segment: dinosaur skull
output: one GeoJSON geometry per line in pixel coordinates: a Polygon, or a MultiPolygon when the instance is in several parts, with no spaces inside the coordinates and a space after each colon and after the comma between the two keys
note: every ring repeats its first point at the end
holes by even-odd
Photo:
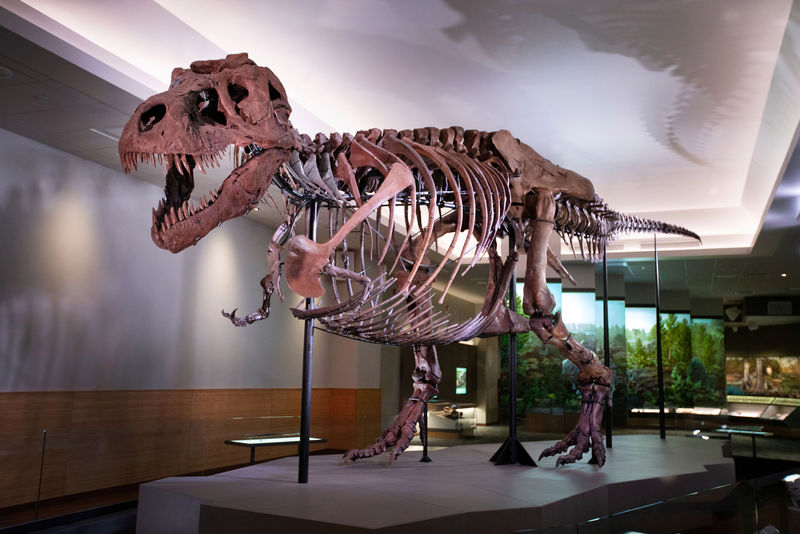
{"type": "Polygon", "coordinates": [[[246,54],[235,54],[225,59],[193,62],[189,69],[174,69],[169,89],[148,99],[139,106],[124,128],[119,143],[119,152],[123,168],[127,172],[139,162],[160,163],[166,168],[165,197],[153,211],[152,239],[160,247],[176,253],[195,243],[223,221],[245,214],[256,205],[266,191],[274,174],[296,143],[289,117],[291,110],[282,83],[269,69],[257,66],[246,54]],[[238,165],[216,190],[196,204],[189,199],[194,185],[194,168],[197,164],[204,173],[206,167],[219,165],[221,155],[232,146],[235,154],[243,151],[242,158],[233,158],[238,165]]]}

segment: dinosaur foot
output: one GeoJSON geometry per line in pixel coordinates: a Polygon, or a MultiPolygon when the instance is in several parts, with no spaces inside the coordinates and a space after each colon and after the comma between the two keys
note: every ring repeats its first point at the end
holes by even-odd
{"type": "Polygon", "coordinates": [[[388,448],[393,447],[389,457],[390,463],[397,459],[409,445],[413,438],[418,424],[422,419],[426,405],[426,400],[436,394],[434,385],[424,384],[416,384],[414,393],[390,427],[368,447],[363,449],[352,449],[346,452],[343,457],[346,463],[351,463],[358,459],[372,457],[387,451],[388,448]],[[435,390],[430,394],[428,390],[435,390]]]}
{"type": "Polygon", "coordinates": [[[573,463],[581,459],[585,453],[591,450],[593,463],[601,467],[605,464],[606,455],[601,428],[603,411],[610,394],[610,387],[602,384],[589,383],[581,386],[582,406],[578,422],[566,437],[541,453],[538,459],[567,452],[557,458],[556,466],[573,463]]]}

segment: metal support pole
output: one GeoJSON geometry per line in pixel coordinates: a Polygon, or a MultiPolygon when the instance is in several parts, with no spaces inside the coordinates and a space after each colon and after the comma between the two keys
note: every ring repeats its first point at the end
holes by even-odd
{"type": "MultiPolygon", "coordinates": [[[[312,382],[314,319],[305,319],[304,336],[302,380],[301,407],[300,440],[298,447],[299,465],[298,483],[308,483],[310,423],[312,382]]],[[[309,214],[307,234],[312,241],[316,239],[318,203],[314,200],[309,207],[309,214]]],[[[313,298],[306,298],[305,303],[306,311],[314,308],[313,298]]]]}
{"type": "MultiPolygon", "coordinates": [[[[509,398],[510,410],[509,435],[499,450],[489,459],[497,465],[514,464],[520,464],[535,467],[537,466],[517,438],[517,412],[516,408],[517,392],[517,356],[516,333],[509,333],[509,398]]],[[[516,313],[516,272],[512,271],[509,290],[509,308],[516,313]]]]}
{"type": "Polygon", "coordinates": [[[43,429],[42,456],[41,454],[40,471],[39,478],[36,501],[35,506],[35,520],[38,520],[40,499],[41,495],[41,491],[43,476],[43,470],[45,458],[46,446],[46,429],[43,429]]]}
{"type": "Polygon", "coordinates": [[[657,362],[658,396],[659,418],[660,439],[666,439],[665,407],[664,394],[663,365],[661,342],[660,297],[660,286],[659,267],[656,236],[654,233],[654,253],[655,275],[655,295],[656,317],[656,340],[657,362]]]}
{"type": "MultiPolygon", "coordinates": [[[[604,360],[605,366],[610,368],[611,363],[610,352],[609,313],[609,308],[608,301],[609,297],[608,280],[608,269],[606,247],[604,242],[603,257],[603,300],[604,360]]],[[[607,405],[605,409],[606,425],[606,448],[613,448],[612,430],[613,425],[612,418],[612,409],[607,405]]],[[[612,392],[609,394],[613,395],[613,388],[614,384],[612,384],[612,392]]]]}
{"type": "Polygon", "coordinates": [[[422,423],[420,429],[420,437],[423,444],[423,455],[419,462],[428,463],[432,461],[428,455],[428,404],[426,400],[422,423]]]}
{"type": "MultiPolygon", "coordinates": [[[[513,439],[517,439],[517,342],[517,333],[509,333],[509,369],[510,407],[509,437],[513,439]]],[[[509,306],[512,311],[516,311],[516,272],[514,271],[511,276],[509,292],[509,306]]],[[[515,451],[512,451],[511,460],[512,464],[517,464],[515,451]]]]}

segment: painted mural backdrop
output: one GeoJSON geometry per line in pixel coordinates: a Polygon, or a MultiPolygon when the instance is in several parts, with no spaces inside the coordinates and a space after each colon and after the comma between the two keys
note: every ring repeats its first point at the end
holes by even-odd
{"type": "Polygon", "coordinates": [[[695,405],[701,406],[722,407],[726,406],[726,372],[724,338],[724,323],[722,318],[693,318],[691,324],[691,335],[692,361],[694,366],[689,372],[701,373],[703,386],[695,395],[695,405]],[[699,363],[694,360],[699,358],[699,363]]]}
{"type": "MultiPolygon", "coordinates": [[[[664,367],[665,403],[672,407],[724,407],[726,402],[726,375],[723,319],[695,318],[683,313],[661,313],[662,352],[664,367]]],[[[611,366],[615,374],[615,387],[613,395],[615,411],[623,412],[635,408],[653,408],[657,407],[656,316],[655,307],[626,307],[624,300],[613,300],[609,301],[609,323],[611,366]]],[[[551,347],[543,345],[533,333],[517,335],[518,371],[518,412],[577,410],[580,402],[575,379],[578,369],[551,347]]],[[[563,321],[580,343],[603,358],[603,300],[597,300],[593,291],[562,291],[560,283],[549,283],[548,287],[556,299],[556,310],[560,311],[563,321]]],[[[794,397],[800,397],[800,370],[792,367],[789,360],[797,366],[797,358],[757,363],[739,361],[727,367],[728,381],[734,380],[739,385],[738,394],[750,394],[758,389],[773,391],[794,387],[794,397]],[[787,378],[794,369],[794,381],[787,378]]],[[[500,397],[501,409],[508,414],[508,335],[501,338],[501,368],[500,397]]],[[[517,297],[517,312],[522,314],[521,297],[517,297]]],[[[522,284],[518,285],[518,295],[522,294],[522,284]]]]}
{"type": "MultiPolygon", "coordinates": [[[[627,388],[627,357],[625,317],[625,302],[621,299],[609,299],[608,303],[609,323],[609,335],[610,365],[614,375],[613,407],[615,412],[626,412],[628,399],[627,388]]],[[[603,319],[603,300],[595,300],[596,331],[597,347],[596,353],[600,359],[604,360],[603,319]]]]}
{"type": "MultiPolygon", "coordinates": [[[[580,399],[574,379],[577,370],[568,360],[563,360],[559,352],[550,346],[545,346],[534,333],[517,334],[518,396],[517,410],[520,415],[533,411],[576,410],[580,407],[580,399]]],[[[508,335],[500,337],[501,364],[500,401],[501,413],[508,414],[509,404],[508,379],[508,335]]],[[[557,311],[562,310],[562,288],[560,282],[548,282],[548,288],[555,298],[557,311]]],[[[518,313],[524,315],[522,308],[522,284],[518,284],[516,309],[518,313]]]]}
{"type": "MultiPolygon", "coordinates": [[[[723,326],[722,319],[692,319],[688,314],[666,313],[661,315],[662,354],[664,369],[665,402],[668,406],[681,407],[721,407],[725,405],[725,368],[723,326]]],[[[628,408],[652,408],[657,406],[656,317],[655,308],[626,308],[627,389],[628,397],[628,408]]]]}
{"type": "Polygon", "coordinates": [[[727,392],[731,395],[745,395],[790,398],[796,399],[800,398],[800,358],[794,357],[732,357],[728,358],[726,363],[727,383],[727,392]]]}

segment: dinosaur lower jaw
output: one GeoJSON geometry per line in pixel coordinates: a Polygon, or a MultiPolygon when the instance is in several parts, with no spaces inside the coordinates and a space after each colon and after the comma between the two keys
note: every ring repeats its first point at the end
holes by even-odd
{"type": "MultiPolygon", "coordinates": [[[[198,201],[194,201],[189,198],[194,187],[193,174],[195,162],[207,166],[217,158],[200,155],[174,155],[169,164],[166,177],[165,196],[152,211],[151,237],[156,245],[175,254],[196,243],[224,221],[246,214],[257,205],[271,183],[272,177],[282,163],[288,159],[288,151],[280,148],[262,149],[256,147],[257,151],[235,168],[217,189],[212,190],[198,201]]],[[[149,161],[146,154],[142,161],[149,161]]]]}

